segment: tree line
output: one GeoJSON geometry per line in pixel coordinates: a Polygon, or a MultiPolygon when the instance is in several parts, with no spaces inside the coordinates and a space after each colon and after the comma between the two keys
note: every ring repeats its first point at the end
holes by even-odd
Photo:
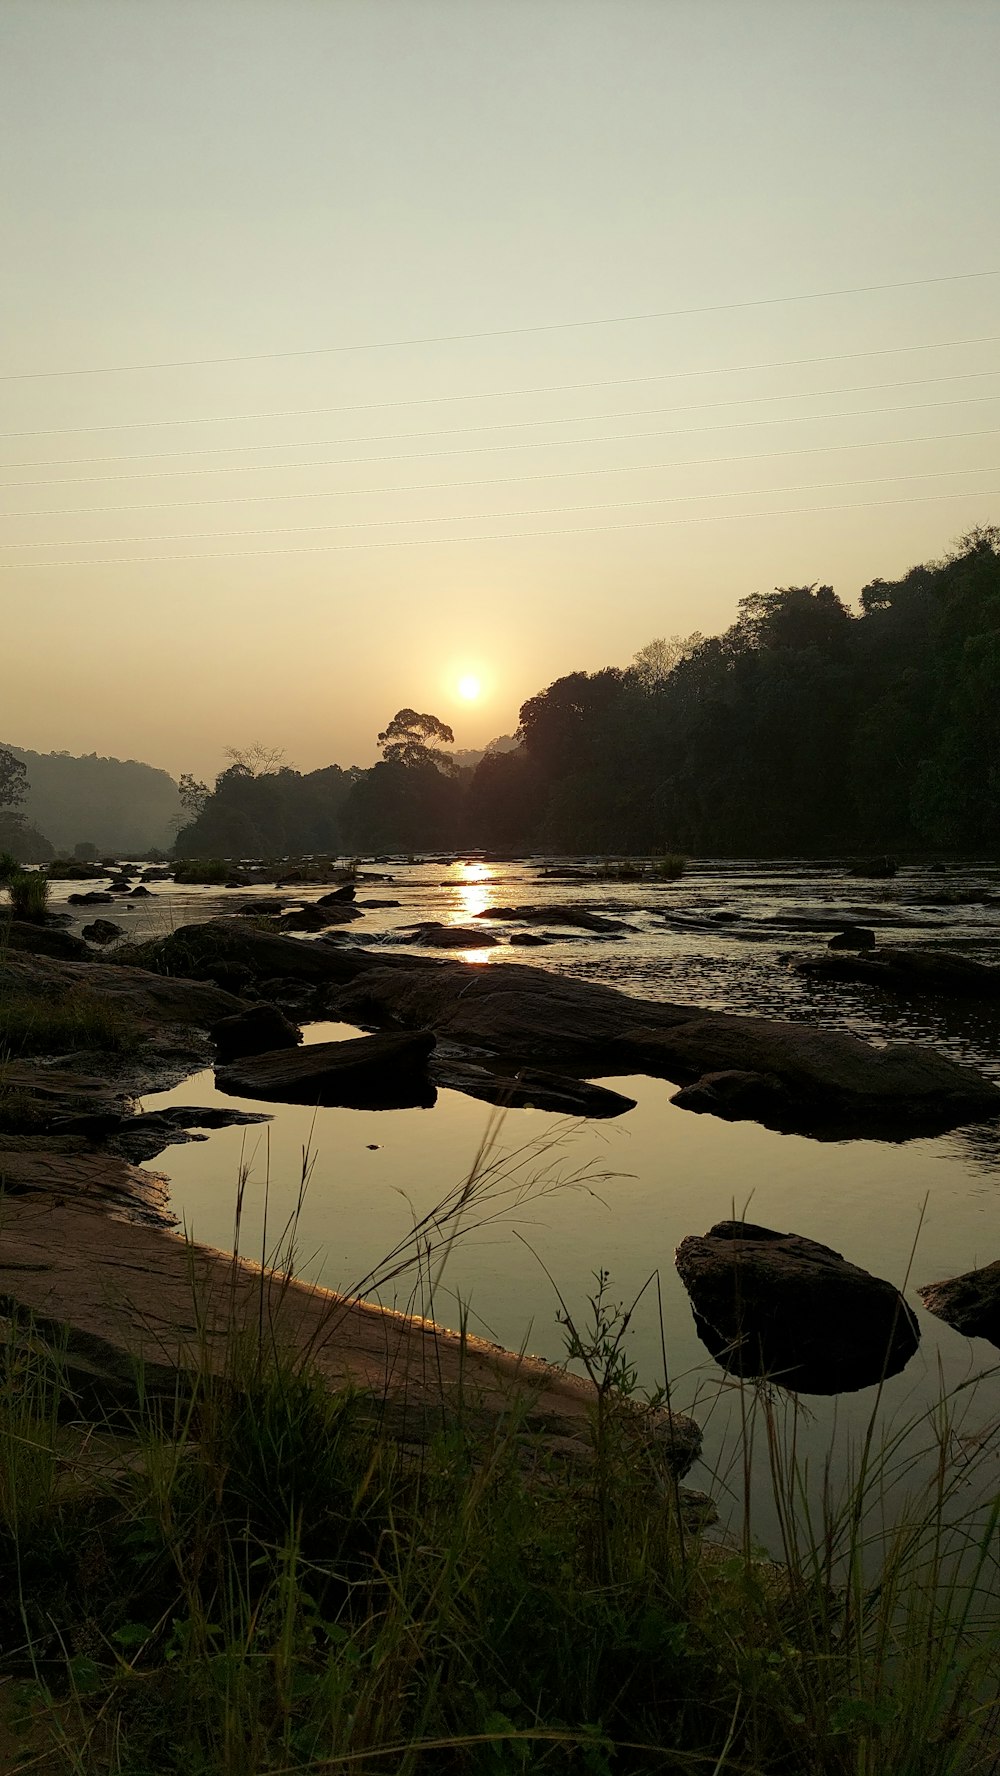
{"type": "Polygon", "coordinates": [[[491,850],[652,854],[668,851],[724,855],[822,854],[842,850],[931,849],[994,852],[1000,850],[1000,527],[983,527],[966,535],[942,561],[915,567],[897,581],[874,580],[863,589],[856,614],[827,585],[789,586],[743,598],[735,621],[722,635],[651,642],[627,667],[571,672],[528,699],[521,708],[516,743],[493,743],[473,768],[452,763],[452,731],[432,715],[401,709],[379,738],[383,758],[370,769],[330,767],[301,775],[261,747],[235,753],[212,789],[184,777],[180,791],[189,819],[177,836],[180,856],[221,856],[420,851],[477,846],[491,850]]]}

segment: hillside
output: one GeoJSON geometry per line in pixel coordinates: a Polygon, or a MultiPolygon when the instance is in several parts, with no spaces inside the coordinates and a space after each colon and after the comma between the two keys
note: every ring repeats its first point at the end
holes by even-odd
{"type": "Polygon", "coordinates": [[[176,784],[166,771],[137,761],[88,755],[77,757],[65,752],[42,754],[11,745],[9,750],[27,766],[28,792],[21,811],[29,823],[47,837],[59,853],[71,852],[75,844],[89,841],[102,853],[130,854],[172,846],[177,821],[182,812],[176,784]]]}

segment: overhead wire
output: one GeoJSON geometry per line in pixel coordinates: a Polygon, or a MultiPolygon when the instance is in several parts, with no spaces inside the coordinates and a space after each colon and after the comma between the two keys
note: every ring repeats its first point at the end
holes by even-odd
{"type": "Polygon", "coordinates": [[[711,375],[743,374],[930,351],[957,349],[998,342],[1000,335],[987,335],[947,341],[937,341],[843,353],[818,355],[745,364],[673,370],[638,376],[594,379],[568,383],[535,385],[443,395],[427,395],[370,402],[263,410],[242,414],[180,416],[167,419],[129,420],[68,427],[53,426],[0,432],[0,441],[38,436],[75,435],[113,431],[159,429],[209,424],[248,423],[271,419],[428,406],[472,401],[514,398],[541,394],[586,391],[593,389],[639,385],[711,375]]]}
{"type": "Polygon", "coordinates": [[[808,507],[795,507],[745,513],[722,513],[666,519],[658,518],[639,523],[562,528],[527,532],[497,532],[474,536],[381,539],[367,542],[284,546],[278,549],[219,551],[201,555],[191,552],[174,555],[126,556],[68,561],[0,563],[0,573],[117,565],[150,566],[220,560],[283,557],[414,547],[436,547],[448,544],[475,544],[504,541],[543,540],[557,537],[612,534],[643,529],[670,527],[688,524],[752,521],[763,519],[929,503],[968,498],[1000,499],[1000,488],[985,490],[957,490],[941,494],[913,495],[895,499],[854,502],[808,507]]]}
{"type": "Polygon", "coordinates": [[[3,469],[66,467],[118,462],[173,460],[269,450],[292,450],[335,447],[344,443],[378,443],[461,436],[562,425],[596,424],[603,421],[655,416],[664,414],[714,410],[768,402],[832,398],[855,393],[914,388],[1000,376],[1000,366],[988,369],[844,387],[731,397],[712,401],[687,402],[598,413],[548,416],[388,434],[363,434],[347,439],[312,439],[194,447],[177,450],[125,452],[99,456],[35,459],[0,464],[3,469]]]}
{"type": "Polygon", "coordinates": [[[223,494],[164,501],[146,501],[70,507],[48,507],[0,512],[0,521],[42,517],[84,517],[95,514],[186,509],[193,507],[260,503],[282,503],[294,500],[344,498],[462,490],[481,487],[514,485],[620,474],[660,473],[668,470],[821,455],[998,436],[999,427],[954,432],[912,435],[904,438],[865,440],[757,452],[727,453],[698,457],[678,457],[658,462],[581,467],[575,466],[520,475],[476,477],[464,479],[363,487],[304,489],[278,492],[223,494]]]}
{"type": "MultiPolygon", "coordinates": [[[[992,403],[1000,399],[1000,395],[964,396],[956,399],[844,410],[833,413],[809,415],[785,415],[753,420],[741,420],[706,426],[644,430],[610,435],[606,437],[545,440],[535,439],[511,443],[464,446],[460,450],[383,453],[376,456],[344,457],[304,463],[236,464],[190,469],[158,469],[124,474],[81,476],[47,476],[29,481],[0,481],[0,487],[25,487],[127,482],[243,474],[278,473],[365,463],[434,460],[442,456],[510,453],[527,449],[537,450],[638,440],[647,437],[679,437],[787,425],[827,423],[855,417],[876,417],[891,413],[917,412],[992,403]]],[[[10,467],[40,467],[43,463],[4,465],[10,467]]]]}
{"type": "MultiPolygon", "coordinates": [[[[883,485],[892,482],[935,479],[960,474],[1000,474],[1000,465],[986,465],[974,471],[965,466],[956,469],[920,471],[890,475],[814,481],[786,486],[653,495],[624,500],[576,502],[547,507],[525,507],[500,513],[484,512],[447,514],[427,514],[393,519],[373,518],[291,526],[272,526],[213,532],[216,537],[233,538],[317,534],[333,531],[489,521],[496,518],[542,517],[572,512],[612,510],[719,499],[767,497],[825,488],[883,485]]],[[[205,540],[204,531],[153,533],[141,537],[121,536],[51,540],[6,545],[31,550],[53,548],[110,547],[129,544],[205,540]]]]}
{"type": "Polygon", "coordinates": [[[1000,276],[1000,270],[993,269],[951,274],[720,303],[486,329],[261,352],[145,361],[129,363],[0,373],[0,382],[34,381],[285,360],[534,335],[740,311],[988,279],[1000,276]]]}

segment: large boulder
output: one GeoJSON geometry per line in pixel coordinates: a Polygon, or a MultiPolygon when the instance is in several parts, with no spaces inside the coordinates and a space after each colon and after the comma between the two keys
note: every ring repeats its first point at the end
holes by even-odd
{"type": "Polygon", "coordinates": [[[18,920],[0,916],[0,955],[13,951],[83,962],[93,954],[84,941],[59,926],[25,920],[18,920]]]}
{"type": "Polygon", "coordinates": [[[925,1307],[952,1327],[968,1336],[984,1337],[1000,1349],[1000,1260],[952,1278],[927,1285],[917,1290],[925,1307]]]}
{"type": "Polygon", "coordinates": [[[427,1074],[427,1061],[435,1045],[432,1035],[376,1035],[248,1056],[217,1069],[216,1078],[219,1089],[234,1095],[275,1101],[366,1108],[430,1107],[435,1101],[435,1089],[427,1074]]]}
{"type": "Polygon", "coordinates": [[[138,1023],[155,1029],[166,1023],[206,1028],[222,1017],[242,1009],[241,1001],[207,982],[164,976],[133,967],[119,967],[91,960],[84,963],[28,954],[8,954],[0,964],[0,993],[5,988],[13,992],[53,1001],[84,990],[89,1001],[103,997],[138,1023]]]}
{"type": "Polygon", "coordinates": [[[261,929],[241,919],[223,919],[183,926],[164,938],[137,947],[133,955],[142,967],[168,975],[179,975],[198,980],[230,979],[237,970],[245,980],[260,984],[273,980],[304,982],[316,986],[348,981],[371,963],[363,951],[346,952],[261,929]]]}
{"type": "Polygon", "coordinates": [[[819,979],[859,980],[904,994],[925,994],[993,1002],[1000,1001],[1000,966],[981,962],[947,950],[897,947],[879,948],[873,955],[828,955],[804,959],[797,965],[800,972],[819,979]]]}
{"type": "Polygon", "coordinates": [[[811,1239],[740,1221],[721,1221],[704,1235],[687,1237],[676,1250],[676,1267],[691,1299],[698,1335],[728,1373],[747,1378],[765,1377],[790,1390],[824,1395],[860,1389],[899,1372],[918,1348],[919,1332],[914,1315],[893,1285],[848,1262],[842,1255],[811,1239]]]}

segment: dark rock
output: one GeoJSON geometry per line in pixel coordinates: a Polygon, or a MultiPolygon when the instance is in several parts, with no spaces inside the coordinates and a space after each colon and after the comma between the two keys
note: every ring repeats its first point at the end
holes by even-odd
{"type": "Polygon", "coordinates": [[[869,928],[860,926],[850,926],[838,932],[829,940],[828,949],[835,951],[846,950],[851,951],[870,950],[876,946],[876,937],[874,931],[869,928]]]}
{"type": "MultiPolygon", "coordinates": [[[[784,1088],[763,1107],[737,1109],[729,1102],[722,1113],[749,1115],[769,1126],[840,1138],[851,1135],[904,1138],[1000,1114],[1000,1091],[982,1075],[926,1048],[904,1043],[877,1048],[856,1037],[796,1022],[735,1016],[635,998],[611,988],[514,963],[490,967],[368,954],[352,982],[328,999],[329,1013],[348,1022],[430,1030],[452,1043],[505,1060],[514,1066],[538,1065],[588,1077],[644,1073],[688,1086],[709,1075],[732,1071],[764,1075],[784,1088]]],[[[351,967],[362,952],[340,952],[342,962],[351,967]]]]}
{"type": "Polygon", "coordinates": [[[257,982],[296,981],[319,985],[348,980],[371,963],[363,951],[351,951],[351,959],[340,960],[340,952],[333,948],[299,941],[286,935],[260,930],[243,920],[224,919],[184,926],[168,936],[142,947],[143,965],[166,974],[183,975],[193,979],[219,979],[220,968],[240,969],[246,978],[257,982]]]}
{"type": "Polygon", "coordinates": [[[123,1112],[111,1110],[82,1112],[74,1115],[54,1118],[47,1126],[51,1133],[61,1135],[81,1135],[91,1142],[100,1143],[105,1141],[118,1130],[127,1119],[123,1112]]]}
{"type": "Polygon", "coordinates": [[[544,933],[524,932],[526,933],[514,933],[509,937],[508,941],[511,946],[522,947],[543,947],[553,940],[544,933]]]}
{"type": "Polygon", "coordinates": [[[374,1035],[251,1056],[216,1070],[218,1088],[234,1095],[278,1101],[366,1108],[394,1108],[433,1105],[436,1093],[427,1073],[427,1060],[435,1046],[434,1037],[424,1033],[411,1035],[374,1035]]]}
{"type": "Polygon", "coordinates": [[[697,1113],[711,1113],[729,1120],[763,1119],[770,1115],[780,1115],[788,1106],[788,1093],[778,1079],[759,1073],[736,1069],[707,1073],[694,1083],[683,1088],[672,1097],[672,1103],[697,1113]]]}
{"type": "Polygon", "coordinates": [[[118,938],[124,935],[125,928],[113,921],[101,917],[82,928],[82,936],[92,943],[103,945],[113,942],[118,938]]]}
{"type": "Polygon", "coordinates": [[[316,905],[321,906],[335,906],[341,903],[349,903],[355,901],[356,889],[353,883],[346,883],[341,886],[318,898],[316,905]]]}
{"type": "Polygon", "coordinates": [[[504,907],[490,907],[477,914],[478,918],[575,927],[591,932],[614,932],[637,929],[623,920],[595,913],[586,908],[570,905],[520,905],[504,907]]]}
{"type": "Polygon", "coordinates": [[[358,907],[363,909],[390,908],[398,908],[401,904],[398,900],[385,898],[386,899],[367,899],[356,903],[358,907]]]}
{"type": "Polygon", "coordinates": [[[676,1250],[676,1266],[690,1297],[699,1336],[726,1372],[745,1377],[766,1377],[789,1390],[831,1395],[872,1385],[902,1370],[918,1347],[920,1333],[914,1316],[895,1287],[845,1260],[841,1254],[800,1235],[784,1234],[748,1222],[726,1221],[714,1225],[705,1236],[689,1236],[676,1250]]]}
{"type": "Polygon", "coordinates": [[[425,921],[420,924],[406,941],[423,947],[473,949],[494,947],[501,941],[491,933],[480,928],[461,927],[434,921],[425,921]]]}
{"type": "Polygon", "coordinates": [[[130,889],[130,898],[148,898],[152,897],[150,890],[141,883],[130,889]]]}
{"type": "Polygon", "coordinates": [[[815,978],[862,980],[904,994],[921,993],[991,1002],[1000,1001],[1000,966],[979,962],[950,951],[881,947],[874,956],[829,956],[804,959],[796,964],[799,971],[815,978]]]}
{"type": "Polygon", "coordinates": [[[438,1086],[450,1088],[484,1101],[513,1108],[532,1108],[564,1115],[603,1118],[617,1116],[635,1107],[635,1100],[609,1089],[543,1070],[527,1068],[508,1074],[461,1059],[436,1056],[431,1063],[431,1073],[438,1086]]]}
{"type": "Polygon", "coordinates": [[[895,876],[898,870],[898,863],[887,855],[858,861],[850,867],[849,874],[856,878],[879,879],[890,879],[895,876]]]}
{"type": "Polygon", "coordinates": [[[22,952],[73,961],[85,962],[91,958],[92,952],[81,939],[57,927],[32,921],[19,921],[0,916],[0,954],[6,951],[22,952]]]}
{"type": "Polygon", "coordinates": [[[71,893],[67,898],[68,904],[75,905],[92,906],[102,904],[111,904],[113,899],[111,893],[94,891],[71,893]]]}
{"type": "Polygon", "coordinates": [[[165,1024],[185,1025],[203,1029],[242,1008],[240,1001],[204,981],[166,977],[134,967],[110,965],[91,959],[84,963],[34,955],[8,954],[0,965],[0,993],[6,985],[18,992],[56,1000],[77,989],[85,989],[89,998],[104,997],[148,1031],[155,1031],[165,1024]]]}
{"type": "Polygon", "coordinates": [[[249,1054],[257,1054],[296,1046],[302,1042],[302,1030],[287,1018],[282,1010],[271,1004],[261,1003],[246,1010],[225,1018],[210,1027],[210,1034],[216,1043],[219,1060],[224,1062],[249,1054]]]}
{"type": "Polygon", "coordinates": [[[310,932],[326,931],[331,925],[346,923],[363,916],[358,908],[350,904],[338,903],[325,904],[318,902],[292,908],[282,915],[278,930],[298,930],[310,932]]]}
{"type": "Polygon", "coordinates": [[[966,1336],[979,1336],[987,1339],[1000,1349],[1000,1260],[990,1264],[950,1279],[921,1287],[918,1291],[926,1309],[966,1336]]]}

